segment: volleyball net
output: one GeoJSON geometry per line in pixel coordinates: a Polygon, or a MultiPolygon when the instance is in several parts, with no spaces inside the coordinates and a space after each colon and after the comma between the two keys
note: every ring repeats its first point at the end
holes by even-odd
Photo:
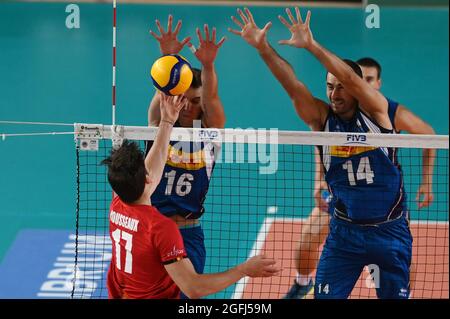
{"type": "MultiPolygon", "coordinates": [[[[313,250],[307,262],[315,266],[323,246],[323,236],[304,236],[319,231],[327,232],[329,218],[311,219],[311,212],[317,207],[314,199],[315,171],[318,159],[315,154],[315,146],[322,146],[344,154],[355,154],[378,148],[396,147],[403,174],[413,241],[412,271],[411,278],[411,298],[449,298],[448,165],[448,136],[412,135],[396,135],[281,131],[277,130],[174,128],[171,141],[213,144],[216,151],[209,189],[204,203],[205,211],[200,220],[205,235],[206,259],[205,273],[221,272],[242,262],[251,256],[262,253],[277,260],[283,270],[280,276],[268,278],[246,278],[209,298],[239,299],[282,298],[288,291],[299,267],[295,255],[301,240],[303,246],[313,250]],[[432,174],[434,200],[428,206],[419,209],[416,195],[423,181],[423,149],[435,149],[434,167],[432,174]]],[[[99,163],[108,156],[113,144],[118,145],[122,139],[137,141],[144,152],[145,142],[154,139],[157,128],[85,124],[75,124],[77,203],[75,241],[75,267],[72,298],[107,298],[106,275],[113,247],[109,237],[109,208],[113,192],[108,184],[106,168],[99,163]]],[[[373,274],[369,274],[370,269],[364,269],[351,294],[350,298],[376,298],[373,274]]],[[[370,166],[362,165],[348,170],[355,180],[381,178],[372,174],[370,166]]],[[[189,190],[189,183],[194,182],[187,179],[180,184],[175,179],[172,183],[185,193],[189,190]]],[[[187,155],[187,161],[196,160],[187,155]]],[[[360,206],[365,207],[363,197],[360,206]]]]}

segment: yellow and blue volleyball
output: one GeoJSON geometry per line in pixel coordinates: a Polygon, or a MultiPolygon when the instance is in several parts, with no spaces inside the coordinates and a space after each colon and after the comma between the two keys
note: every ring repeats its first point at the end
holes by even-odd
{"type": "Polygon", "coordinates": [[[155,61],[151,69],[151,76],[154,86],[159,90],[163,92],[167,95],[173,96],[182,94],[188,90],[192,82],[193,74],[190,63],[185,58],[179,55],[164,55],[155,61]]]}

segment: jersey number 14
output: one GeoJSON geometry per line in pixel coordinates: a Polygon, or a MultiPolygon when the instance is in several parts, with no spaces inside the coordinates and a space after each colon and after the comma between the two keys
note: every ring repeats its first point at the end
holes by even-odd
{"type": "Polygon", "coordinates": [[[369,158],[367,157],[362,157],[360,160],[356,174],[356,178],[355,180],[355,175],[353,169],[352,161],[350,160],[346,161],[343,165],[343,169],[347,170],[348,175],[348,179],[351,186],[355,186],[356,184],[356,180],[366,180],[367,185],[368,184],[372,184],[373,182],[374,177],[374,173],[371,168],[369,158]]]}

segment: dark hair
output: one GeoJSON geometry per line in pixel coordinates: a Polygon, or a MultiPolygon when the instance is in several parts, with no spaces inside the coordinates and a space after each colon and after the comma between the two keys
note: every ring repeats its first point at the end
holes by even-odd
{"type": "MultiPolygon", "coordinates": [[[[361,67],[355,62],[351,60],[347,59],[343,59],[344,62],[353,69],[354,72],[361,78],[363,78],[363,75],[361,67]]],[[[326,75],[329,75],[327,74],[331,72],[327,72],[326,75]]]]}
{"type": "Polygon", "coordinates": [[[145,185],[146,171],[144,159],[144,156],[139,147],[135,142],[130,142],[124,139],[122,146],[116,150],[112,150],[110,156],[102,161],[101,164],[108,166],[108,180],[112,188],[122,201],[129,203],[134,202],[139,199],[144,191],[145,185]]]}
{"type": "Polygon", "coordinates": [[[344,62],[351,67],[356,74],[358,74],[359,77],[363,78],[363,75],[361,67],[355,62],[351,60],[347,59],[343,59],[344,62]]]}
{"type": "Polygon", "coordinates": [[[377,69],[377,78],[380,79],[382,70],[381,65],[374,59],[369,57],[365,57],[360,59],[356,62],[361,66],[368,67],[373,67],[377,69]]]}
{"type": "Polygon", "coordinates": [[[201,70],[196,68],[192,68],[193,75],[193,79],[190,88],[196,89],[202,86],[201,74],[201,70]]]}

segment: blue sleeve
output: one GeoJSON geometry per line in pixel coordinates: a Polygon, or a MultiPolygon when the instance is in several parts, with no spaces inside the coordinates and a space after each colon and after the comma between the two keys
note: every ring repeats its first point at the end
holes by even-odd
{"type": "Polygon", "coordinates": [[[397,131],[396,127],[395,126],[395,116],[399,103],[392,100],[388,98],[386,98],[388,102],[388,112],[389,118],[395,131],[397,131]]]}

